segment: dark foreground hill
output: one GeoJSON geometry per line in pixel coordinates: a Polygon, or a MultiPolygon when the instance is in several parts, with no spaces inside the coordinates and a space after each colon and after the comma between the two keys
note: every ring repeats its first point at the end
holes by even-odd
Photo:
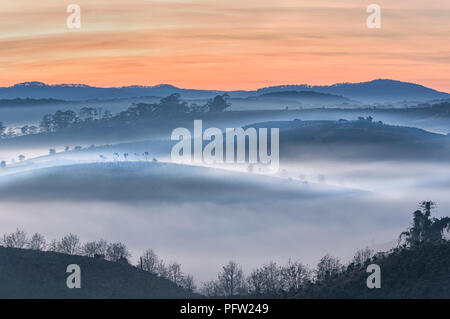
{"type": "Polygon", "coordinates": [[[80,256],[74,256],[57,253],[0,247],[0,298],[184,298],[195,297],[195,295],[179,287],[173,283],[148,272],[142,271],[130,265],[110,262],[102,259],[97,259],[80,256]],[[76,264],[81,267],[81,289],[68,289],[65,282],[70,273],[66,273],[67,265],[76,264]]]}
{"type": "Polygon", "coordinates": [[[348,270],[334,278],[321,283],[315,284],[297,294],[296,298],[421,298],[450,298],[450,242],[422,245],[411,249],[401,249],[383,258],[379,258],[371,262],[379,265],[381,269],[381,289],[368,289],[365,281],[369,275],[366,271],[366,267],[348,270]]]}

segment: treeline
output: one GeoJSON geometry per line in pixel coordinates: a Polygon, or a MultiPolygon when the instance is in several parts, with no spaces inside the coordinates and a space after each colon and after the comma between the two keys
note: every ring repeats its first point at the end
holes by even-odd
{"type": "MultiPolygon", "coordinates": [[[[81,243],[79,237],[73,234],[69,234],[59,239],[55,239],[49,242],[45,238],[42,234],[36,233],[29,237],[24,230],[16,229],[14,233],[5,234],[0,240],[0,245],[4,247],[11,248],[28,249],[40,251],[47,251],[71,255],[76,255],[108,260],[108,261],[132,265],[130,261],[131,255],[126,245],[120,242],[110,243],[104,240],[81,243]]],[[[150,272],[173,282],[179,286],[190,291],[196,290],[194,277],[183,272],[180,264],[176,262],[167,264],[155,254],[153,250],[149,249],[140,256],[138,263],[134,266],[141,270],[150,272]]]]}
{"type": "Polygon", "coordinates": [[[241,267],[234,260],[228,263],[217,276],[217,280],[208,282],[201,288],[201,293],[209,297],[252,297],[279,298],[294,297],[300,295],[304,297],[311,296],[312,292],[317,293],[321,288],[333,286],[337,282],[353,273],[362,273],[369,264],[382,262],[392,256],[396,256],[408,250],[413,250],[424,245],[432,245],[449,242],[446,237],[450,231],[450,217],[435,218],[431,217],[432,210],[437,206],[433,201],[424,201],[419,204],[419,209],[414,212],[412,224],[406,231],[401,233],[398,239],[398,246],[387,252],[380,252],[376,253],[370,248],[359,249],[349,263],[345,264],[341,262],[339,258],[331,256],[328,254],[321,258],[316,267],[312,269],[298,261],[294,262],[290,261],[285,265],[277,265],[274,261],[252,271],[249,275],[245,276],[241,267]]]}
{"type": "MultiPolygon", "coordinates": [[[[442,243],[448,245],[449,241],[446,237],[450,231],[450,217],[432,218],[431,213],[436,206],[432,201],[424,201],[419,204],[419,209],[414,212],[412,224],[406,231],[400,234],[398,246],[387,252],[380,252],[376,253],[368,247],[357,250],[354,256],[350,262],[344,263],[338,258],[327,254],[321,258],[315,268],[311,268],[299,261],[289,260],[284,266],[271,262],[253,270],[246,276],[241,266],[235,261],[231,261],[223,266],[216,279],[202,284],[198,290],[204,296],[212,298],[286,298],[299,296],[306,297],[327,295],[326,290],[332,289],[335,297],[342,293],[340,284],[347,285],[353,292],[357,296],[365,282],[358,277],[364,276],[366,267],[372,263],[385,263],[390,264],[399,256],[408,256],[410,252],[417,252],[425,245],[438,245],[442,243]]],[[[45,250],[72,255],[78,255],[104,259],[114,262],[130,264],[131,255],[127,247],[122,243],[109,243],[103,240],[89,242],[82,244],[76,235],[70,234],[47,244],[46,240],[42,235],[37,233],[29,238],[23,230],[17,230],[13,233],[4,235],[0,243],[5,247],[33,249],[41,251],[45,250]]],[[[197,291],[193,276],[184,273],[180,264],[176,263],[167,264],[156,255],[153,250],[149,249],[142,254],[134,267],[161,276],[190,291],[197,291]]],[[[423,264],[428,261],[413,260],[417,264],[423,264]]],[[[423,271],[414,268],[412,272],[423,271]]],[[[432,286],[437,283],[423,283],[432,286]]],[[[390,268],[397,268],[395,264],[390,268]]],[[[443,270],[438,268],[435,272],[443,270]]],[[[399,286],[403,287],[400,281],[399,286]]]]}
{"type": "Polygon", "coordinates": [[[181,99],[179,94],[175,93],[167,97],[163,98],[157,103],[140,103],[134,104],[125,110],[114,115],[109,111],[98,108],[87,107],[81,108],[78,114],[71,110],[63,111],[59,110],[52,114],[46,114],[42,119],[39,125],[39,132],[52,132],[71,127],[79,127],[103,124],[130,124],[137,120],[150,118],[173,117],[181,116],[187,114],[195,114],[209,112],[222,112],[231,105],[228,101],[228,97],[226,94],[217,96],[209,100],[203,105],[189,104],[181,99]]]}
{"type": "Polygon", "coordinates": [[[58,110],[54,113],[44,115],[38,126],[34,125],[27,125],[17,128],[8,128],[0,121],[0,138],[9,138],[24,135],[53,132],[70,127],[82,127],[101,124],[111,124],[116,123],[125,124],[129,124],[139,119],[181,116],[187,114],[196,114],[210,112],[223,112],[232,105],[228,100],[229,98],[228,94],[218,95],[211,99],[200,105],[194,103],[190,104],[182,100],[180,94],[176,93],[163,98],[157,103],[135,103],[125,110],[114,115],[108,110],[102,108],[82,107],[78,113],[71,110],[58,110]]]}
{"type": "Polygon", "coordinates": [[[339,258],[331,256],[328,254],[321,258],[314,270],[298,261],[291,261],[290,259],[286,265],[279,265],[275,262],[271,262],[259,268],[254,269],[248,276],[245,276],[241,266],[234,261],[230,261],[227,265],[223,266],[221,271],[215,280],[204,283],[200,291],[204,295],[208,297],[224,297],[228,298],[245,297],[282,298],[293,297],[301,290],[316,284],[329,280],[338,276],[347,269],[357,267],[361,268],[375,255],[372,249],[366,248],[358,250],[353,259],[348,265],[344,265],[339,258]]]}

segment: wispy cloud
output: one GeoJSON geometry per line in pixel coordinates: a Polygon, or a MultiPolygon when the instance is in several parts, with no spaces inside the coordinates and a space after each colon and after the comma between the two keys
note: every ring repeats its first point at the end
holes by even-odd
{"type": "Polygon", "coordinates": [[[50,1],[3,0],[0,5],[0,71],[6,75],[0,85],[9,85],[20,81],[37,80],[51,83],[64,82],[80,82],[104,86],[139,83],[143,84],[168,82],[185,87],[236,89],[258,87],[262,78],[271,83],[304,82],[319,84],[347,81],[361,81],[382,76],[416,82],[449,91],[450,85],[442,80],[450,70],[447,57],[450,50],[450,26],[447,21],[450,16],[450,4],[447,0],[421,1],[378,1],[382,8],[382,28],[378,30],[367,30],[365,4],[355,0],[332,1],[320,0],[315,2],[286,0],[281,2],[248,0],[220,2],[200,0],[187,1],[101,0],[97,1],[77,0],[82,9],[82,29],[69,31],[66,26],[66,8],[70,1],[50,1]]]}

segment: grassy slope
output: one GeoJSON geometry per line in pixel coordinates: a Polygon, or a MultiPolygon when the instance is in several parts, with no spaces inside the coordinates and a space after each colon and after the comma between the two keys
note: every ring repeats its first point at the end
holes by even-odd
{"type": "Polygon", "coordinates": [[[79,256],[74,256],[50,252],[46,252],[0,247],[0,298],[180,298],[195,297],[193,293],[188,292],[165,279],[159,278],[153,274],[139,270],[132,266],[103,260],[79,256]],[[78,264],[81,269],[81,289],[67,289],[66,280],[69,275],[66,271],[66,267],[70,264],[78,264]]]}

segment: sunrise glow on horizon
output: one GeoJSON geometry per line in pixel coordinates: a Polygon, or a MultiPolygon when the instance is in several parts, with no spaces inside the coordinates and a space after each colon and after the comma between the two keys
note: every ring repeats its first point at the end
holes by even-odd
{"type": "Polygon", "coordinates": [[[154,85],[166,83],[185,88],[230,90],[249,89],[282,84],[297,84],[326,85],[344,82],[359,82],[382,78],[413,82],[450,93],[450,0],[432,0],[427,2],[416,0],[383,1],[333,0],[304,1],[232,0],[224,2],[201,0],[186,1],[182,0],[75,0],[65,1],[43,0],[37,1],[3,0],[0,5],[0,86],[9,86],[20,82],[39,81],[49,84],[66,83],[79,83],[104,87],[134,85],[154,85]],[[377,3],[382,9],[382,27],[378,29],[367,29],[367,5],[377,3]],[[72,3],[81,5],[81,29],[67,29],[67,6],[72,3]]]}

